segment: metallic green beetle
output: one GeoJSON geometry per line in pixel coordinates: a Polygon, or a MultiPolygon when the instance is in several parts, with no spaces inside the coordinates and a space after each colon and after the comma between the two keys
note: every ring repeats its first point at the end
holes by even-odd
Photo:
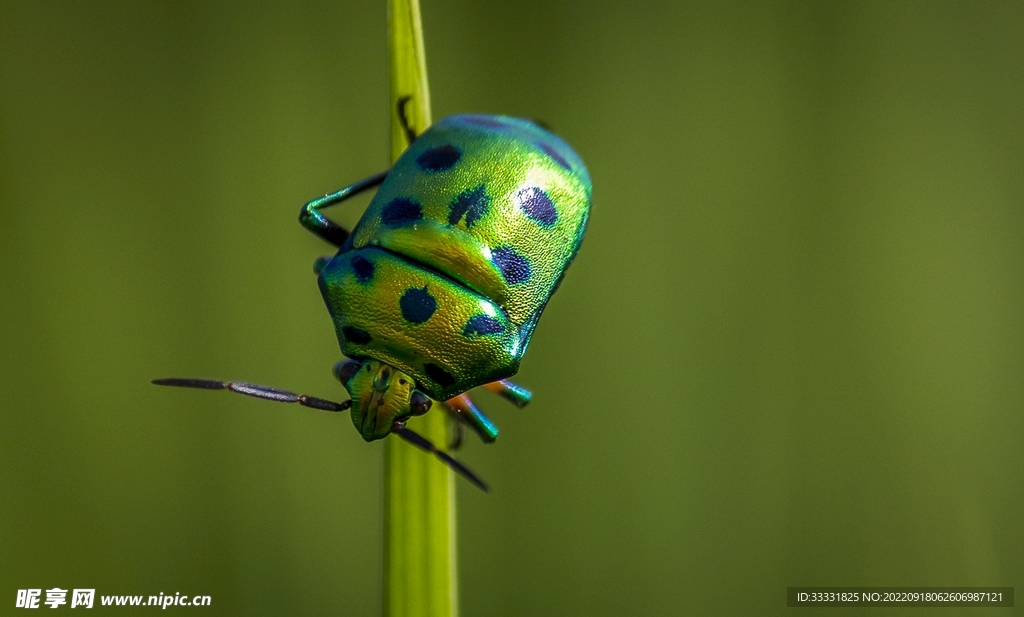
{"type": "Polygon", "coordinates": [[[335,366],[335,373],[352,398],[340,404],[246,383],[183,379],[156,380],[158,384],[221,389],[333,411],[351,410],[352,422],[366,441],[378,440],[393,432],[439,457],[484,490],[487,486],[469,470],[404,425],[408,417],[427,413],[435,399],[490,443],[499,432],[464,393],[483,385],[522,407],[530,400],[530,392],[506,379],[516,373],[542,311],[575,256],[586,229],[592,188],[585,164],[563,140],[533,122],[505,116],[457,115],[441,120],[419,136],[409,135],[411,145],[390,170],[305,204],[298,217],[303,226],[340,249],[333,257],[319,259],[315,265],[320,289],[335,326],[342,353],[350,359],[335,366]],[[378,191],[351,234],[319,211],[378,185],[378,191]]]}

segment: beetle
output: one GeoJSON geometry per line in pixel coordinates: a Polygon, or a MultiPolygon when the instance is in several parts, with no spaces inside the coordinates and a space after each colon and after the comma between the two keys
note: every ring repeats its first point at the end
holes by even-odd
{"type": "Polygon", "coordinates": [[[318,259],[314,266],[323,298],[331,316],[344,359],[332,371],[351,396],[341,403],[248,383],[176,378],[153,380],[158,385],[228,390],[251,396],[335,412],[349,410],[356,429],[367,442],[394,434],[435,455],[482,490],[489,488],[473,471],[404,425],[409,417],[425,414],[437,400],[461,424],[469,425],[484,442],[494,442],[499,430],[475,405],[466,392],[481,385],[521,407],[528,403],[532,393],[507,379],[516,374],[542,311],[576,255],[587,225],[592,188],[586,165],[567,143],[536,122],[506,116],[469,114],[446,117],[417,136],[406,122],[403,98],[398,113],[410,145],[390,169],[304,204],[298,219],[305,228],[339,249],[335,255],[318,259]],[[377,191],[352,233],[319,212],[376,186],[377,191]]]}

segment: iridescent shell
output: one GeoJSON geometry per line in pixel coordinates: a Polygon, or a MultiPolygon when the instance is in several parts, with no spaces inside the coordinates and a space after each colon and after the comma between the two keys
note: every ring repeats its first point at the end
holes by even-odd
{"type": "Polygon", "coordinates": [[[445,118],[420,135],[394,165],[344,246],[320,272],[319,284],[336,329],[342,351],[347,357],[379,359],[416,378],[419,387],[435,399],[444,400],[482,384],[515,375],[541,312],[575,256],[584,235],[590,205],[591,181],[583,162],[563,140],[530,121],[503,116],[461,115],[445,118]]]}

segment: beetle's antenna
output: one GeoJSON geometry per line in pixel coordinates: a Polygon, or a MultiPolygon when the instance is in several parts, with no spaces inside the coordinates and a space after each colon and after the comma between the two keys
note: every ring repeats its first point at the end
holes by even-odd
{"type": "Polygon", "coordinates": [[[489,492],[489,487],[483,480],[467,467],[443,451],[437,449],[431,441],[414,431],[405,427],[404,422],[396,421],[392,427],[392,432],[408,442],[426,451],[434,454],[451,468],[485,492],[489,492]]]}
{"type": "Polygon", "coordinates": [[[348,410],[353,403],[349,400],[339,403],[311,396],[243,382],[233,382],[188,378],[166,378],[151,380],[156,385],[195,388],[199,389],[218,390],[226,389],[236,393],[278,402],[295,403],[315,409],[331,412],[338,412],[348,410]]]}

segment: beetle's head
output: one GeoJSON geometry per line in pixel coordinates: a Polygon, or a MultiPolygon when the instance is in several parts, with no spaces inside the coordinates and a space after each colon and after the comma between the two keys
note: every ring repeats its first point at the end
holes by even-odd
{"type": "Polygon", "coordinates": [[[362,361],[352,360],[341,362],[335,366],[335,375],[348,391],[352,400],[351,415],[354,425],[367,442],[385,437],[391,432],[393,423],[398,420],[426,413],[432,404],[431,399],[423,393],[415,389],[415,383],[412,377],[388,364],[375,360],[367,359],[362,361]]]}

